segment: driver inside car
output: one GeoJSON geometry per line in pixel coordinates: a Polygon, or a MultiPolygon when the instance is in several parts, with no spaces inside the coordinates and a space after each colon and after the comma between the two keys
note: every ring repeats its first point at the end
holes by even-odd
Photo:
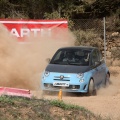
{"type": "Polygon", "coordinates": [[[75,62],[75,60],[74,53],[72,52],[68,52],[67,51],[66,56],[63,60],[64,61],[70,61],[75,62]]]}

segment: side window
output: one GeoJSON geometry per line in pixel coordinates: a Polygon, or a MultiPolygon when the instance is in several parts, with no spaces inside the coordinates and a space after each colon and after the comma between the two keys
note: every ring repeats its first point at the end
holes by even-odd
{"type": "Polygon", "coordinates": [[[97,54],[99,54],[97,50],[94,50],[92,54],[92,65],[95,65],[95,61],[96,62],[100,61],[99,55],[97,54]]]}
{"type": "Polygon", "coordinates": [[[97,51],[98,55],[98,59],[99,61],[103,60],[103,58],[102,54],[98,49],[97,51]]]}
{"type": "Polygon", "coordinates": [[[100,52],[97,50],[96,50],[98,58],[98,61],[100,61],[100,52]]]}
{"type": "Polygon", "coordinates": [[[99,50],[100,61],[104,60],[103,59],[103,56],[101,52],[99,50]]]}

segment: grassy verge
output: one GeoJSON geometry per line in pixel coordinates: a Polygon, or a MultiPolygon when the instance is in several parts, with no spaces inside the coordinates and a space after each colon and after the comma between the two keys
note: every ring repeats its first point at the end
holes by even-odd
{"type": "Polygon", "coordinates": [[[37,99],[33,98],[31,99],[15,97],[1,96],[0,99],[0,120],[104,120],[99,116],[97,116],[92,113],[86,109],[85,108],[70,104],[66,104],[62,101],[55,100],[49,101],[51,100],[37,99]]]}

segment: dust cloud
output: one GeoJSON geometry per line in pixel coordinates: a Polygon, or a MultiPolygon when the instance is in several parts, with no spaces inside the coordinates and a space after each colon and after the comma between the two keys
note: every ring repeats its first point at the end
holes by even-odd
{"type": "MultiPolygon", "coordinates": [[[[72,33],[71,31],[64,29],[54,29],[50,36],[48,32],[47,29],[43,36],[39,35],[35,38],[32,34],[31,36],[24,39],[25,42],[18,42],[18,39],[12,36],[11,35],[4,26],[0,24],[0,73],[0,86],[26,89],[35,90],[39,90],[40,88],[41,73],[42,73],[46,66],[48,64],[46,60],[47,58],[51,58],[58,48],[66,46],[73,46],[75,41],[75,37],[72,33]]],[[[112,72],[111,79],[112,84],[111,84],[105,88],[100,88],[97,93],[98,96],[111,95],[116,95],[120,93],[119,84],[120,86],[119,78],[120,80],[120,75],[116,77],[116,73],[119,71],[118,68],[112,67],[114,68],[110,68],[110,69],[111,74],[112,72]]]]}
{"type": "Polygon", "coordinates": [[[120,67],[111,66],[110,68],[109,66],[110,75],[111,73],[110,78],[110,84],[108,85],[104,88],[105,87],[100,88],[97,92],[97,95],[102,96],[100,95],[105,96],[118,96],[116,95],[120,94],[120,86],[119,88],[120,84],[120,80],[119,82],[120,76],[120,72],[119,74],[120,68],[120,67]]]}
{"type": "Polygon", "coordinates": [[[74,45],[75,38],[73,34],[68,30],[64,29],[53,29],[56,31],[51,32],[51,34],[50,36],[47,32],[47,30],[43,36],[39,35],[36,37],[35,38],[32,34],[30,37],[24,38],[24,42],[18,42],[18,39],[13,37],[7,30],[3,25],[0,25],[0,71],[0,86],[7,87],[21,88],[23,89],[38,90],[40,87],[40,80],[41,74],[44,69],[48,63],[47,63],[46,59],[49,58],[51,58],[57,49],[61,47],[74,45]]]}

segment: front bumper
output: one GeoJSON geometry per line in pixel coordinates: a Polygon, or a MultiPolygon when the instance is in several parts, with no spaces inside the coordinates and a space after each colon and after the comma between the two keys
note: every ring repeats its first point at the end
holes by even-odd
{"type": "Polygon", "coordinates": [[[73,84],[68,86],[69,87],[57,86],[53,86],[53,84],[51,83],[43,83],[42,86],[42,90],[51,91],[59,91],[61,88],[63,92],[74,92],[87,93],[88,88],[88,84],[84,84],[74,85],[73,84]]]}
{"type": "Polygon", "coordinates": [[[49,76],[44,76],[43,74],[41,86],[42,90],[53,91],[59,91],[61,88],[63,92],[76,92],[87,93],[88,91],[88,89],[89,79],[85,77],[86,75],[83,77],[77,77],[78,74],[74,73],[57,73],[52,72],[49,76]],[[60,77],[62,76],[63,78],[60,77]]]}

